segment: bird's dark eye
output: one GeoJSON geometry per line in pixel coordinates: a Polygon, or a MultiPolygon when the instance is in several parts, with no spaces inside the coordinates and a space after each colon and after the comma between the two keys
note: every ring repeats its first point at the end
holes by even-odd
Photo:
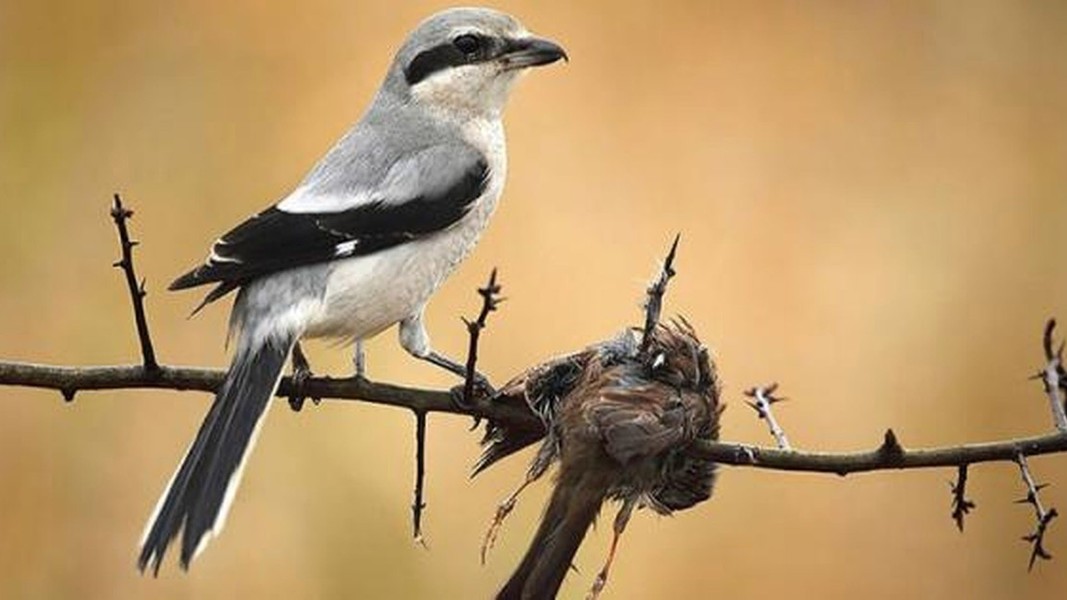
{"type": "Polygon", "coordinates": [[[459,36],[458,36],[453,40],[453,44],[458,50],[466,55],[474,55],[481,49],[482,43],[478,36],[471,34],[464,34],[459,36]]]}

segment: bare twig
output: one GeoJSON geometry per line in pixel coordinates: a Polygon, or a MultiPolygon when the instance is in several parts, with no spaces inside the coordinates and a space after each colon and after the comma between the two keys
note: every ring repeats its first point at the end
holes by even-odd
{"type": "Polygon", "coordinates": [[[1043,546],[1044,536],[1049,524],[1058,514],[1055,508],[1050,507],[1046,510],[1039,497],[1039,492],[1049,484],[1036,484],[1029,469],[1025,455],[1020,452],[1016,458],[1023,481],[1027,489],[1027,493],[1025,497],[1015,502],[1029,504],[1034,508],[1036,524],[1035,529],[1031,534],[1026,535],[1021,539],[1031,544],[1031,553],[1027,569],[1031,571],[1037,559],[1049,560],[1053,557],[1043,546]]]}
{"type": "Polygon", "coordinates": [[[1067,432],[1067,408],[1065,406],[1065,395],[1067,395],[1067,373],[1063,365],[1063,355],[1064,347],[1063,343],[1054,351],[1053,335],[1056,324],[1056,319],[1049,319],[1046,324],[1043,336],[1043,346],[1046,364],[1032,379],[1041,379],[1050,403],[1050,408],[1055,425],[1060,432],[1067,432]]]}
{"type": "Polygon", "coordinates": [[[648,344],[651,340],[651,332],[659,322],[662,309],[663,298],[670,280],[676,273],[673,264],[681,234],[676,234],[659,274],[647,290],[647,298],[644,306],[645,312],[645,318],[640,349],[642,353],[647,351],[648,344]]]}
{"type": "Polygon", "coordinates": [[[426,410],[414,410],[416,421],[416,470],[414,492],[414,501],[412,505],[413,523],[413,536],[416,543],[425,547],[427,546],[421,527],[422,512],[426,507],[424,500],[425,458],[426,428],[426,410]]]}
{"type": "Polygon", "coordinates": [[[144,370],[149,373],[155,373],[159,369],[149,331],[144,305],[144,299],[146,295],[144,279],[138,283],[133,262],[133,249],[139,242],[130,239],[126,223],[133,215],[133,211],[123,206],[120,195],[116,193],[113,198],[113,206],[110,213],[118,231],[121,248],[121,259],[112,265],[117,268],[121,268],[124,273],[133,308],[137,332],[140,343],[144,370]]]}
{"type": "Polygon", "coordinates": [[[771,434],[775,438],[778,448],[785,450],[791,449],[787,436],[778,423],[773,413],[772,405],[786,399],[773,395],[779,386],[776,382],[766,387],[754,387],[744,392],[752,401],[745,402],[756,411],[759,418],[766,421],[771,434]]]}
{"type": "Polygon", "coordinates": [[[469,343],[466,367],[466,375],[463,388],[463,395],[464,403],[469,405],[473,402],[476,372],[478,343],[481,332],[485,327],[489,313],[495,311],[503,299],[498,296],[502,288],[497,282],[497,271],[495,267],[491,272],[489,280],[485,287],[477,289],[483,300],[481,309],[476,319],[472,321],[465,318],[463,319],[469,334],[469,343]]]}
{"type": "Polygon", "coordinates": [[[964,528],[964,519],[967,514],[977,506],[974,502],[966,498],[966,486],[968,475],[968,464],[962,464],[958,466],[957,479],[955,483],[951,482],[949,483],[952,495],[952,517],[961,533],[964,528]]]}

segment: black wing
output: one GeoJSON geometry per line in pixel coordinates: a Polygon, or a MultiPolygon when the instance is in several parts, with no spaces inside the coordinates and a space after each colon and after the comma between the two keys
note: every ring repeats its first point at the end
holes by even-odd
{"type": "Polygon", "coordinates": [[[212,283],[220,284],[203,300],[205,305],[255,278],[290,268],[344,258],[371,254],[423,236],[444,230],[458,222],[485,191],[489,176],[488,163],[480,156],[469,168],[448,185],[434,192],[405,199],[390,198],[372,201],[340,212],[300,213],[288,212],[272,207],[247,220],[220,238],[205,263],[176,279],[170,286],[171,291],[212,283]]]}

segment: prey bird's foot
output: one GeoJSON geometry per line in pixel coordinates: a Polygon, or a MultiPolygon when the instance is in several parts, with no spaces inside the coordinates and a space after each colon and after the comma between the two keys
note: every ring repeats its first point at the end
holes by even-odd
{"type": "Polygon", "coordinates": [[[607,572],[601,571],[597,576],[589,592],[586,597],[586,600],[596,600],[606,585],[607,579],[607,572]]]}
{"type": "MultiPolygon", "coordinates": [[[[293,368],[292,379],[292,393],[288,400],[291,409],[295,412],[301,412],[306,398],[304,387],[307,380],[313,376],[309,363],[298,342],[294,346],[292,354],[292,364],[293,368]]],[[[318,398],[312,398],[313,404],[319,405],[320,399],[318,398]]]]}
{"type": "Polygon", "coordinates": [[[481,561],[483,565],[486,563],[488,553],[494,546],[503,522],[513,509],[517,499],[514,495],[498,505],[496,513],[485,535],[481,549],[481,561]]]}

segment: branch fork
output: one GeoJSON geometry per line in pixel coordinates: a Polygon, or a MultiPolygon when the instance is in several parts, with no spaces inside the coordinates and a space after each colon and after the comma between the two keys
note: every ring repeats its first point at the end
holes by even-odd
{"type": "Polygon", "coordinates": [[[1026,496],[1015,502],[1022,504],[1030,504],[1034,509],[1036,525],[1033,532],[1020,538],[1031,545],[1031,552],[1028,565],[1028,571],[1032,569],[1037,559],[1050,560],[1053,556],[1044,548],[1044,537],[1050,523],[1058,514],[1054,507],[1045,508],[1038,493],[1049,484],[1036,484],[1027,464],[1026,456],[1020,452],[1016,458],[1023,482],[1026,487],[1026,496]]]}
{"type": "Polygon", "coordinates": [[[755,410],[759,418],[766,421],[771,434],[775,439],[779,449],[788,450],[792,449],[785,433],[777,421],[772,410],[772,405],[785,400],[785,398],[773,395],[778,388],[777,382],[765,387],[754,387],[744,392],[745,396],[753,399],[747,400],[746,404],[755,410]]]}

